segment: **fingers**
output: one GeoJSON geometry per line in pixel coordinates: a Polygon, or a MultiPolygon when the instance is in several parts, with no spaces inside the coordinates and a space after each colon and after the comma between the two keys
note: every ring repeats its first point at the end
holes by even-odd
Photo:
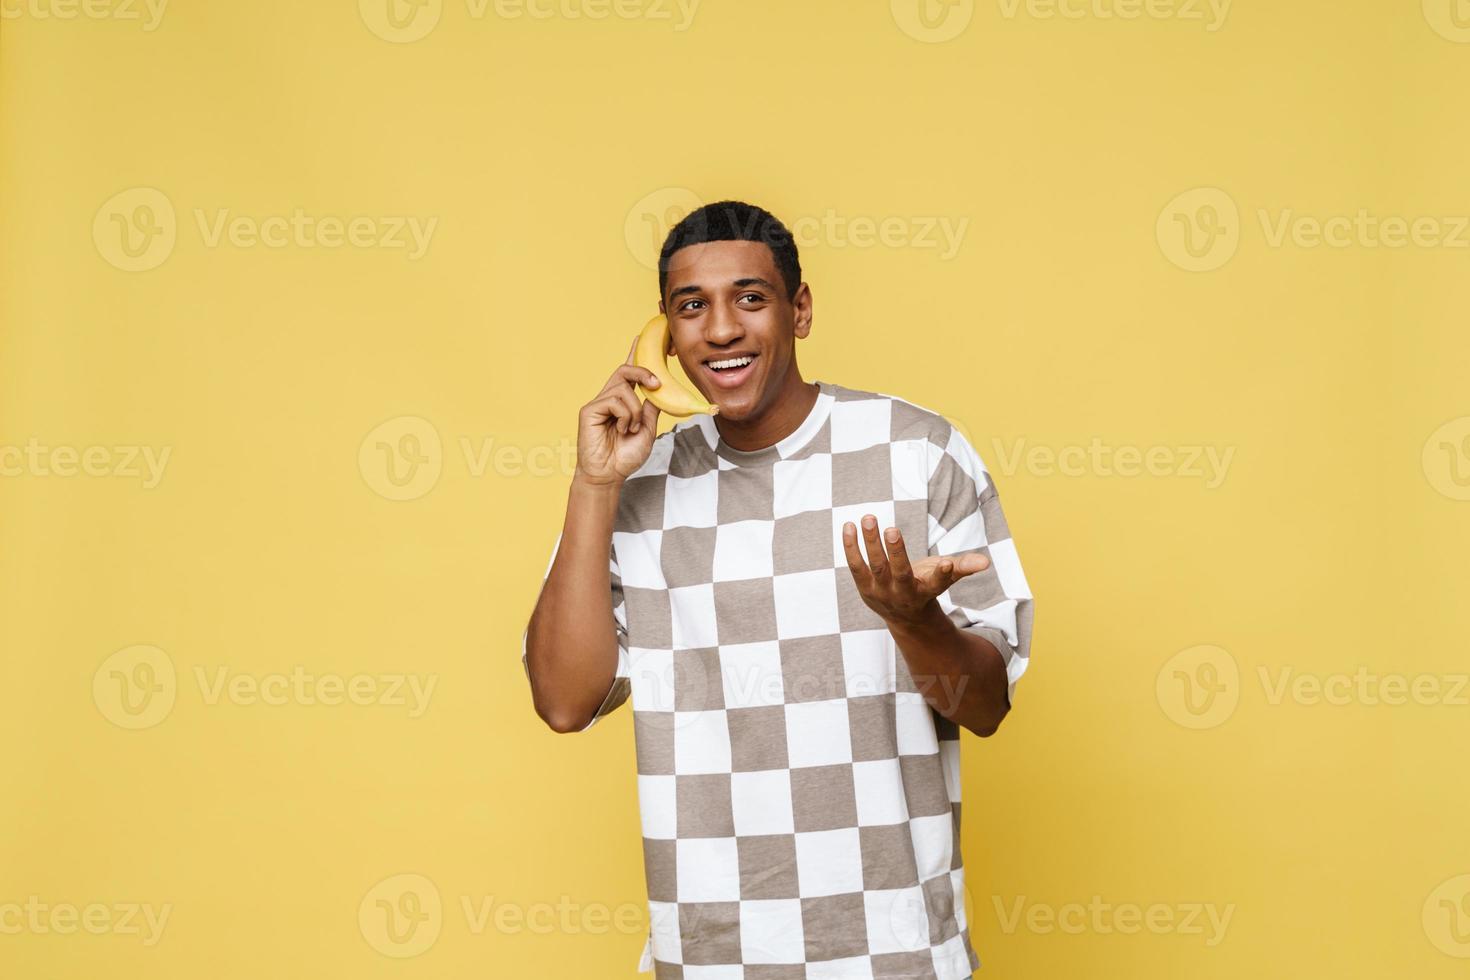
{"type": "Polygon", "coordinates": [[[658,377],[651,371],[633,364],[622,364],[617,367],[599,394],[604,394],[615,389],[631,387],[634,383],[641,384],[648,388],[658,388],[661,383],[658,377]]]}
{"type": "Polygon", "coordinates": [[[895,581],[903,582],[912,578],[912,568],[907,555],[901,531],[896,527],[889,527],[884,534],[884,541],[892,575],[895,581]]]}
{"type": "Polygon", "coordinates": [[[992,562],[988,556],[977,552],[962,556],[968,560],[963,567],[962,574],[971,574],[977,572],[983,571],[991,567],[992,562]]]}
{"type": "Polygon", "coordinates": [[[881,580],[887,577],[890,572],[888,558],[880,542],[876,517],[868,513],[862,517],[863,534],[869,563],[874,580],[881,580]]]}
{"type": "Polygon", "coordinates": [[[618,434],[637,434],[646,427],[655,428],[660,410],[647,399],[640,400],[634,389],[636,384],[651,389],[659,387],[661,383],[657,375],[635,363],[639,334],[632,337],[625,361],[616,368],[599,394],[588,407],[593,410],[595,423],[606,425],[610,423],[618,434]]]}
{"type": "Polygon", "coordinates": [[[872,577],[867,565],[858,549],[856,528],[851,521],[844,523],[842,531],[843,546],[848,565],[860,590],[866,591],[871,585],[872,577]]]}
{"type": "Polygon", "coordinates": [[[618,430],[624,433],[636,433],[639,429],[642,418],[642,404],[637,396],[630,387],[624,387],[614,391],[613,396],[626,412],[621,417],[622,424],[618,430]]]}
{"type": "Polygon", "coordinates": [[[606,392],[589,406],[593,413],[593,421],[598,424],[607,424],[611,419],[614,430],[620,433],[627,433],[634,421],[641,418],[642,411],[637,397],[627,386],[606,392]]]}
{"type": "Polygon", "coordinates": [[[988,569],[991,564],[989,557],[977,551],[960,553],[959,555],[951,556],[954,566],[953,572],[955,580],[988,569]]]}
{"type": "Polygon", "coordinates": [[[642,414],[640,422],[640,429],[645,427],[651,431],[656,431],[660,410],[656,404],[650,399],[646,399],[643,404],[642,409],[642,414]]]}
{"type": "Polygon", "coordinates": [[[956,555],[946,556],[935,565],[934,584],[939,592],[947,591],[955,582],[969,575],[986,570],[992,565],[989,557],[979,552],[967,552],[956,555]]]}
{"type": "Polygon", "coordinates": [[[960,576],[955,571],[955,564],[953,559],[949,557],[944,557],[936,564],[932,580],[928,585],[935,595],[941,594],[948,590],[960,576]]]}

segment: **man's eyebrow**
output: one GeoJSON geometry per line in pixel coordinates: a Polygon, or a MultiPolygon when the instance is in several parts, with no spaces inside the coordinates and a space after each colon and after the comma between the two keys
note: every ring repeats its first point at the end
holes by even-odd
{"type": "MultiPolygon", "coordinates": [[[[773,291],[777,288],[771,282],[759,277],[747,277],[732,281],[732,285],[741,288],[753,285],[763,286],[773,291]]],[[[669,296],[671,300],[685,294],[701,292],[704,288],[698,284],[691,284],[674,289],[669,296]]]]}

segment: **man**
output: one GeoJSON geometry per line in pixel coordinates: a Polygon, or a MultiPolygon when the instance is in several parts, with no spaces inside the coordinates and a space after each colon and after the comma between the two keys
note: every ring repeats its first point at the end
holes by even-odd
{"type": "Polygon", "coordinates": [[[812,301],[791,235],[772,214],[744,202],[724,201],[696,210],[671,230],[660,255],[660,308],[670,319],[672,348],[688,376],[719,413],[695,415],[655,438],[659,409],[634,390],[658,381],[629,357],[579,414],[578,459],[564,522],[523,640],[523,657],[538,714],[558,733],[583,730],[631,696],[651,929],[641,966],[661,979],[966,978],[979,966],[965,918],[960,836],[959,727],[989,737],[1006,714],[1029,657],[1033,602],[990,477],[971,443],[940,414],[898,397],[801,377],[795,343],[811,333],[812,301]]]}

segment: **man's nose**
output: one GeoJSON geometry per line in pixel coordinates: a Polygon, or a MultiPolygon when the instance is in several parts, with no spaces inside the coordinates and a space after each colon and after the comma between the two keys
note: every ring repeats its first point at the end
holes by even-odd
{"type": "Polygon", "coordinates": [[[722,305],[713,307],[708,323],[708,330],[707,339],[712,345],[722,346],[741,334],[741,329],[736,312],[722,305]]]}

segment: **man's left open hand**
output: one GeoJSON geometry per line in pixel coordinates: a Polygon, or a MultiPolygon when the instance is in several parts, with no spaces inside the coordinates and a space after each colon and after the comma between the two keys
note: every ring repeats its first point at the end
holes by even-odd
{"type": "Polygon", "coordinates": [[[896,527],[889,527],[880,540],[876,517],[868,513],[861,521],[868,559],[864,559],[857,543],[857,530],[851,521],[843,525],[843,544],[848,563],[863,602],[888,623],[914,622],[919,620],[930,602],[961,578],[990,567],[990,558],[974,551],[955,556],[927,556],[910,564],[901,533],[896,527]]]}

